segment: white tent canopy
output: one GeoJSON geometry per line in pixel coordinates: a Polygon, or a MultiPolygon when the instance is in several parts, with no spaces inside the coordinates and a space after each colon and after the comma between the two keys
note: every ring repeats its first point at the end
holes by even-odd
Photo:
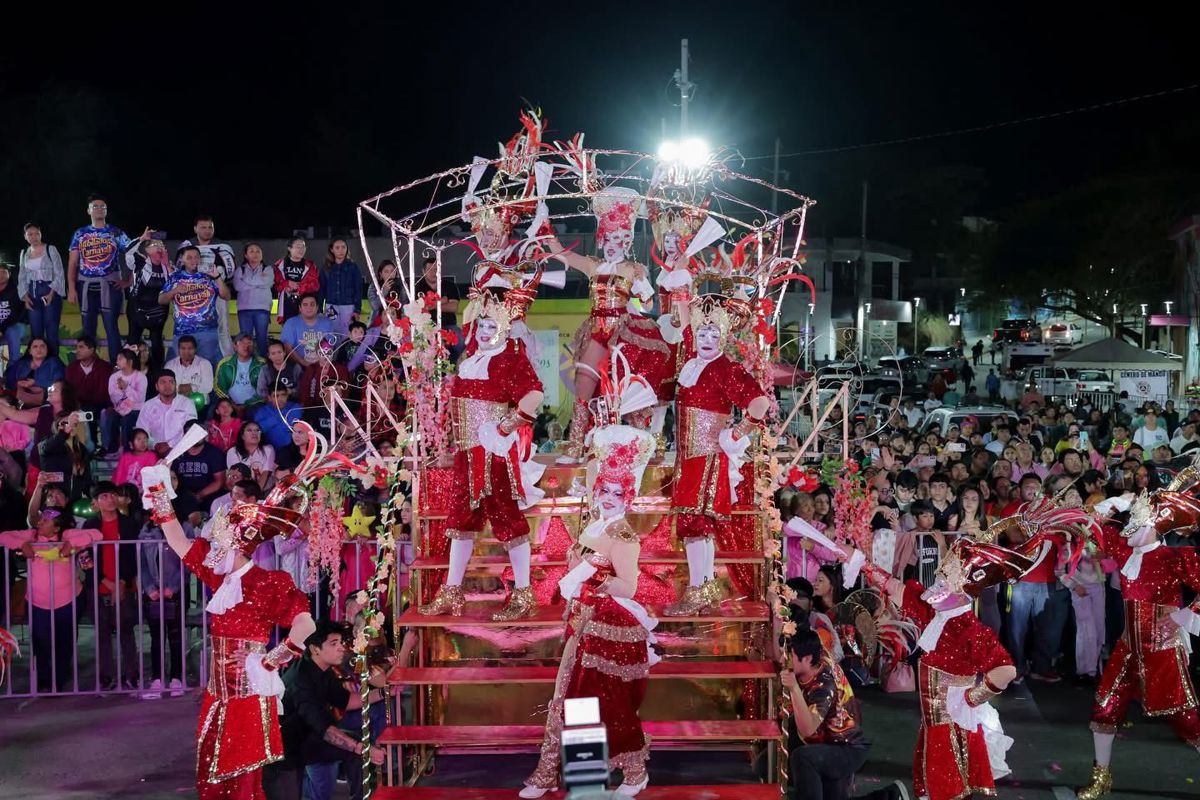
{"type": "Polygon", "coordinates": [[[1099,341],[1076,348],[1065,354],[1054,359],[1054,366],[1064,368],[1114,370],[1156,370],[1179,371],[1183,368],[1181,363],[1144,350],[1120,339],[1110,337],[1099,341]]]}

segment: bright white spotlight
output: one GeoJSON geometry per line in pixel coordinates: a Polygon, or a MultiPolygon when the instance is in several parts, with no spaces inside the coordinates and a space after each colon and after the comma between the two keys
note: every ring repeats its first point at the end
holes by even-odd
{"type": "Polygon", "coordinates": [[[689,137],[680,144],[678,158],[684,166],[693,169],[701,167],[708,161],[710,153],[707,143],[702,139],[695,137],[689,137]]]}
{"type": "Polygon", "coordinates": [[[675,161],[679,159],[680,155],[680,147],[676,142],[668,140],[661,143],[658,150],[658,157],[665,161],[675,161]]]}

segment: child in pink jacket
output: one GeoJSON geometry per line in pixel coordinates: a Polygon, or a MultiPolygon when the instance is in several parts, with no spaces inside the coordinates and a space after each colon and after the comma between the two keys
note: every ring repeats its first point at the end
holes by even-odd
{"type": "Polygon", "coordinates": [[[42,510],[37,529],[7,531],[0,533],[0,546],[19,550],[27,560],[29,602],[32,607],[31,630],[37,688],[39,692],[57,691],[66,687],[72,682],[75,636],[74,599],[83,589],[75,567],[74,552],[91,546],[102,537],[99,529],[65,529],[68,518],[65,512],[55,509],[42,510]]]}

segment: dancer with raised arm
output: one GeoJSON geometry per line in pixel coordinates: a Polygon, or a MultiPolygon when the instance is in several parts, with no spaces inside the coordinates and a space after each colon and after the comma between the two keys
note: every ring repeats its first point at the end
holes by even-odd
{"type": "Polygon", "coordinates": [[[449,394],[455,442],[454,469],[459,478],[454,484],[445,534],[450,540],[448,577],[431,602],[419,608],[421,615],[461,615],[466,603],[461,586],[478,536],[489,522],[494,536],[506,547],[514,576],[514,587],[506,607],[492,616],[495,621],[515,620],[535,614],[537,603],[529,582],[531,553],[530,528],[522,510],[543,497],[535,485],[544,468],[532,462],[528,438],[520,439],[518,429],[529,431],[543,400],[543,387],[532,365],[510,333],[515,322],[523,319],[536,294],[539,271],[527,280],[523,271],[490,263],[487,280],[504,279],[510,288],[502,295],[486,283],[474,287],[463,320],[468,330],[468,352],[460,363],[449,394]]]}
{"type": "MultiPolygon", "coordinates": [[[[1128,509],[1129,519],[1125,526],[1110,522],[1100,527],[1095,538],[1102,551],[1120,564],[1121,591],[1125,614],[1125,628],[1102,673],[1091,717],[1095,757],[1091,782],[1077,792],[1079,800],[1099,800],[1112,790],[1111,756],[1117,729],[1124,723],[1130,701],[1139,698],[1147,717],[1165,717],[1175,731],[1189,746],[1200,749],[1200,716],[1195,689],[1188,671],[1188,635],[1200,635],[1200,597],[1185,607],[1181,590],[1183,586],[1200,593],[1200,558],[1195,547],[1166,547],[1161,540],[1166,533],[1194,529],[1200,521],[1199,483],[1184,491],[1177,488],[1188,479],[1176,479],[1168,488],[1135,498],[1131,494],[1099,502],[1094,509],[1099,517],[1128,509]]],[[[1194,481],[1195,469],[1184,468],[1179,478],[1190,471],[1194,481]]]]}
{"type": "Polygon", "coordinates": [[[753,429],[760,425],[769,408],[769,399],[753,375],[723,352],[731,332],[749,318],[747,302],[739,298],[720,294],[707,294],[692,301],[688,312],[695,354],[680,369],[676,399],[678,433],[676,437],[676,465],[671,507],[677,535],[685,544],[690,582],[682,598],[663,612],[669,616],[687,616],[719,603],[721,590],[714,573],[717,526],[729,523],[735,491],[742,478],[740,471],[753,429]],[[743,419],[735,425],[731,425],[734,408],[744,411],[743,419]]]}
{"type": "Polygon", "coordinates": [[[171,548],[213,594],[206,607],[212,639],[212,661],[200,711],[197,736],[197,792],[201,800],[257,800],[264,797],[261,768],[284,757],[277,710],[284,691],[278,668],[304,653],[304,640],[315,630],[307,595],[300,591],[286,572],[259,568],[250,557],[259,544],[280,533],[291,533],[306,511],[286,505],[302,478],[313,473],[316,436],[309,429],[310,443],[305,462],[290,476],[282,480],[261,504],[239,504],[214,518],[212,541],[187,538],[173,511],[170,462],[208,434],[200,425],[190,430],[161,464],[142,469],[143,502],[171,548]],[[266,646],[275,625],[288,629],[287,637],[269,652],[266,646]]]}
{"type": "Polygon", "coordinates": [[[637,588],[640,542],[625,516],[640,487],[643,472],[655,449],[653,437],[644,431],[614,422],[620,416],[618,397],[599,409],[592,447],[599,467],[591,491],[594,518],[581,533],[572,557],[573,567],[558,585],[568,603],[567,636],[550,706],[538,765],[518,796],[537,799],[558,786],[564,699],[599,697],[600,717],[607,730],[609,765],[623,771],[623,782],[616,791],[618,795],[635,796],[650,782],[646,768],[649,744],[637,713],[645,694],[649,669],[658,659],[652,648],[655,621],[641,605],[632,600],[637,588]]]}
{"type": "Polygon", "coordinates": [[[549,252],[590,279],[590,314],[573,338],[575,404],[567,442],[559,463],[578,463],[584,452],[586,436],[591,424],[588,402],[594,395],[611,349],[621,343],[632,370],[646,379],[658,395],[663,384],[673,376],[672,355],[655,321],[641,314],[632,301],[650,302],[654,295],[646,267],[633,259],[634,230],[642,202],[641,196],[630,187],[611,186],[597,191],[592,200],[592,210],[597,220],[596,241],[600,257],[584,256],[565,249],[555,237],[548,238],[549,252]]]}

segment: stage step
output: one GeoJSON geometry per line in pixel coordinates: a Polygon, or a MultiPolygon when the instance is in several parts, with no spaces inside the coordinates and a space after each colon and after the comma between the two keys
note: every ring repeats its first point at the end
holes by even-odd
{"type": "MultiPolygon", "coordinates": [[[[393,684],[425,684],[444,685],[524,683],[553,683],[557,674],[557,666],[461,666],[428,668],[396,668],[389,674],[388,681],[393,684]]],[[[777,672],[770,661],[692,661],[669,659],[656,664],[650,671],[650,679],[759,679],[774,678],[777,672]]]]}
{"type": "MultiPolygon", "coordinates": [[[[752,551],[716,551],[715,564],[761,564],[765,561],[763,553],[752,551]]],[[[663,551],[651,552],[643,551],[637,560],[642,564],[687,564],[686,555],[681,551],[663,551]]],[[[508,555],[486,555],[473,557],[470,563],[471,567],[509,566],[508,555]]],[[[443,569],[448,568],[448,558],[426,558],[415,559],[410,568],[414,570],[443,569]]],[[[530,560],[533,567],[567,567],[567,560],[536,555],[530,560]]]]}
{"type": "MultiPolygon", "coordinates": [[[[778,800],[781,795],[779,786],[768,784],[740,784],[697,786],[656,786],[652,784],[636,796],[641,800],[778,800]]],[[[479,789],[448,787],[380,787],[373,792],[372,797],[376,800],[514,800],[519,788],[489,789],[479,789]]],[[[567,792],[560,791],[544,794],[542,800],[565,800],[567,792]]]]}
{"type": "MultiPolygon", "coordinates": [[[[378,740],[380,744],[393,746],[428,745],[439,747],[508,747],[524,745],[535,746],[542,742],[545,726],[536,725],[435,726],[393,726],[386,729],[378,740]]],[[[746,743],[779,738],[780,728],[776,722],[768,720],[696,720],[690,721],[643,721],[643,729],[651,738],[653,746],[680,744],[731,742],[746,743]]]]}
{"type": "MultiPolygon", "coordinates": [[[[512,627],[558,627],[564,624],[562,605],[540,606],[534,616],[510,622],[497,622],[492,620],[492,614],[501,609],[502,603],[498,601],[468,603],[462,616],[443,615],[427,616],[420,614],[416,608],[409,608],[400,618],[399,625],[403,627],[461,627],[465,626],[512,627]]],[[[650,613],[659,619],[660,624],[683,622],[734,622],[759,623],[768,621],[768,609],[765,603],[748,601],[727,601],[716,611],[691,616],[673,617],[663,615],[661,606],[649,608],[650,613]]]]}

